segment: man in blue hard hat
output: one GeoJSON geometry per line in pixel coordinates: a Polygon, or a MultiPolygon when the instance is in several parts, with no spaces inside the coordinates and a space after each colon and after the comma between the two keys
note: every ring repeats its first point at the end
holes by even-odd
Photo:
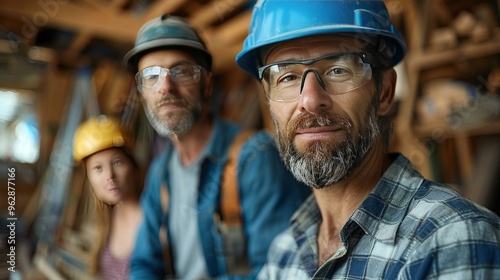
{"type": "Polygon", "coordinates": [[[273,241],[266,264],[257,278],[262,280],[287,279],[500,279],[500,220],[496,215],[459,195],[450,187],[426,180],[413,169],[408,159],[401,154],[389,154],[388,147],[391,131],[390,111],[393,104],[397,72],[392,68],[405,57],[406,48],[401,36],[392,24],[383,1],[264,1],[256,2],[248,36],[236,60],[240,67],[260,81],[267,96],[277,135],[277,142],[281,157],[297,179],[313,189],[313,194],[292,217],[290,227],[273,241]]]}
{"type": "Polygon", "coordinates": [[[264,263],[269,245],[274,237],[288,226],[287,220],[310,193],[310,189],[298,182],[282,164],[273,139],[264,132],[250,134],[237,125],[218,118],[210,108],[210,98],[212,87],[212,57],[196,30],[181,18],[165,15],[146,23],[138,33],[134,48],[126,54],[124,61],[135,75],[137,86],[148,119],[157,132],[169,141],[165,152],[156,156],[150,168],[141,201],[145,220],[138,232],[136,246],[131,259],[130,279],[161,279],[165,277],[177,279],[254,279],[264,263]]]}

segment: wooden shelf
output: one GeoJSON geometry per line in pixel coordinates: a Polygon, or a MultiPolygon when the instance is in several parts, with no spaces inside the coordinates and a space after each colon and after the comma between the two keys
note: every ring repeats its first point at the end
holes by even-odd
{"type": "Polygon", "coordinates": [[[411,67],[422,70],[443,66],[455,63],[459,61],[469,60],[473,59],[486,57],[500,53],[500,29],[496,28],[494,33],[495,35],[491,39],[477,43],[465,43],[455,48],[446,50],[434,51],[410,52],[406,60],[411,67]]]}
{"type": "Polygon", "coordinates": [[[500,119],[494,121],[480,124],[461,129],[454,129],[444,124],[436,124],[416,125],[413,129],[416,135],[420,138],[430,138],[448,136],[450,137],[458,135],[476,136],[480,136],[496,134],[500,134],[500,119]]]}
{"type": "MultiPolygon", "coordinates": [[[[463,119],[463,127],[455,129],[443,118],[428,121],[416,114],[424,83],[441,79],[460,80],[470,83],[474,86],[481,87],[486,85],[486,76],[498,65],[500,56],[500,26],[498,26],[498,7],[491,5],[491,1],[444,1],[424,0],[422,1],[403,1],[405,34],[408,48],[408,52],[404,65],[408,88],[398,107],[395,131],[398,138],[398,150],[409,157],[416,169],[426,178],[437,181],[443,179],[442,183],[455,184],[467,194],[478,192],[487,197],[492,195],[490,185],[497,177],[496,173],[483,165],[494,165],[484,155],[500,137],[500,120],[497,115],[491,115],[497,119],[476,124],[471,123],[488,119],[486,112],[482,112],[473,119],[463,119]],[[461,11],[468,12],[475,19],[489,28],[489,33],[461,33],[457,27],[470,27],[475,24],[460,17],[461,11]],[[485,182],[481,187],[476,184],[478,178],[484,178],[485,182]],[[426,121],[425,124],[420,124],[419,120],[426,121]],[[442,34],[450,36],[445,39],[442,34]]],[[[487,204],[484,199],[477,199],[479,195],[470,195],[479,203],[487,204]]]]}

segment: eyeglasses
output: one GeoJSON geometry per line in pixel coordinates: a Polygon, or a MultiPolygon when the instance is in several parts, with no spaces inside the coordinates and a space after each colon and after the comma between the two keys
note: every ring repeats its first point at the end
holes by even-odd
{"type": "Polygon", "coordinates": [[[364,85],[372,78],[372,69],[371,65],[376,64],[375,61],[370,54],[362,52],[355,52],[353,53],[339,53],[326,55],[315,59],[282,61],[266,65],[259,69],[259,78],[262,82],[266,95],[272,100],[280,102],[291,102],[299,99],[304,85],[305,78],[309,72],[314,73],[322,88],[330,94],[335,95],[346,93],[364,85]]]}
{"type": "Polygon", "coordinates": [[[200,73],[206,69],[198,65],[178,65],[171,68],[167,68],[159,66],[153,66],[145,68],[139,72],[135,75],[138,90],[142,93],[146,90],[150,90],[155,91],[159,90],[163,85],[166,79],[167,75],[170,77],[170,81],[178,85],[184,85],[189,84],[195,82],[199,80],[201,75],[200,73]]]}

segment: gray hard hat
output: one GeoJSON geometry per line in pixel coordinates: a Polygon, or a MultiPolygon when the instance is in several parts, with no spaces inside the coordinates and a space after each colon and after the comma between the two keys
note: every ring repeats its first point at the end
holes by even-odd
{"type": "Polygon", "coordinates": [[[198,53],[206,62],[205,68],[210,71],[212,64],[212,57],[203,41],[196,30],[184,20],[179,17],[166,15],[162,15],[144,24],[140,30],[137,36],[134,47],[124,57],[123,62],[133,73],[137,72],[138,62],[142,56],[152,51],[162,49],[189,49],[198,53]]]}

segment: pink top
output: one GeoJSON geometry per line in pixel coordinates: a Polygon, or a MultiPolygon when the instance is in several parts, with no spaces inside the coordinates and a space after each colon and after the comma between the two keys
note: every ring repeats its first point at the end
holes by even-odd
{"type": "Polygon", "coordinates": [[[113,256],[110,250],[108,242],[106,243],[103,250],[100,263],[101,267],[101,274],[104,280],[127,280],[129,277],[129,266],[130,256],[124,259],[120,259],[113,256]]]}

